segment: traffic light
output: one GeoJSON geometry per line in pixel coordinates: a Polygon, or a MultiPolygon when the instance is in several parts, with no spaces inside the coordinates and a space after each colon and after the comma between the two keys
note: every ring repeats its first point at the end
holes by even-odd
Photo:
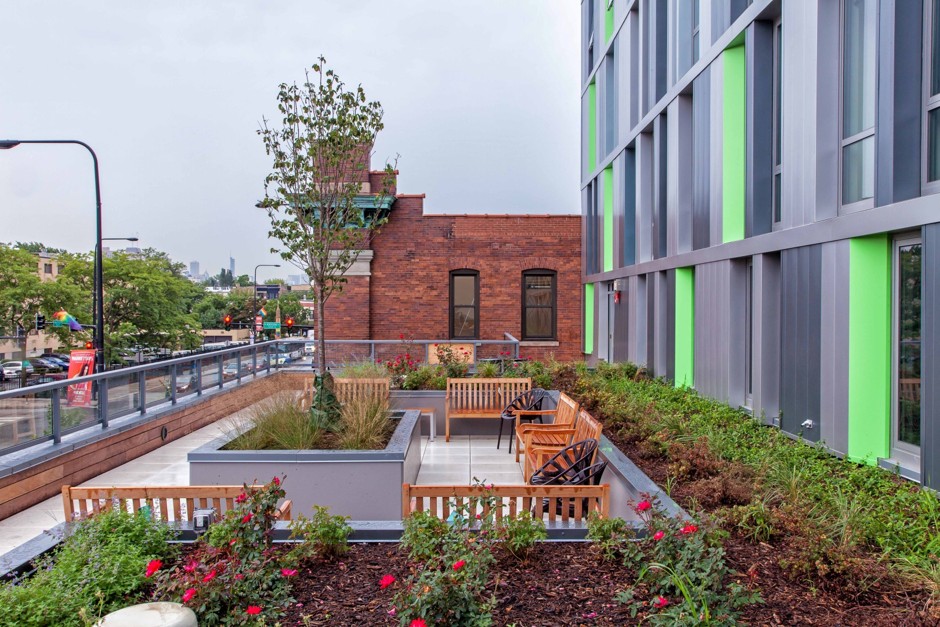
{"type": "Polygon", "coordinates": [[[223,323],[226,330],[231,330],[232,316],[228,314],[226,314],[223,319],[223,323]]]}
{"type": "Polygon", "coordinates": [[[93,341],[90,340],[85,342],[85,349],[86,349],[90,350],[94,348],[94,344],[93,341]]]}
{"type": "Polygon", "coordinates": [[[286,320],[286,324],[288,332],[289,333],[294,325],[294,321],[293,317],[288,317],[286,320]]]}
{"type": "Polygon", "coordinates": [[[38,332],[44,329],[46,321],[44,315],[37,313],[36,316],[36,321],[35,327],[38,332]]]}

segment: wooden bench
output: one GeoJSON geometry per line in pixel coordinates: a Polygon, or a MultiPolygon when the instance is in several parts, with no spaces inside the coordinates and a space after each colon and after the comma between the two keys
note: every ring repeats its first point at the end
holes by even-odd
{"type": "MultiPolygon", "coordinates": [[[[76,487],[64,485],[61,490],[66,521],[81,520],[92,514],[111,509],[117,502],[126,511],[136,512],[143,506],[148,506],[153,516],[165,522],[179,522],[191,520],[195,509],[215,508],[219,518],[235,507],[235,499],[244,492],[244,486],[123,486],[101,487],[76,487]]],[[[291,500],[286,500],[278,507],[277,516],[279,520],[291,521],[291,500]]],[[[256,485],[252,489],[261,489],[265,486],[256,485]]]]}
{"type": "Polygon", "coordinates": [[[354,399],[377,396],[386,399],[389,397],[390,382],[388,378],[334,378],[334,393],[339,401],[344,404],[354,399]]]}
{"type": "Polygon", "coordinates": [[[448,378],[445,402],[445,441],[450,441],[450,422],[452,418],[499,418],[503,410],[515,397],[531,388],[531,378],[448,378]]]}
{"type": "MultiPolygon", "coordinates": [[[[535,423],[517,424],[515,430],[516,462],[519,462],[520,454],[520,449],[523,443],[525,434],[529,432],[535,432],[544,427],[563,427],[570,428],[578,416],[579,403],[563,392],[559,394],[559,398],[556,408],[552,410],[541,410],[537,412],[520,412],[521,415],[549,415],[554,416],[553,422],[548,424],[535,423]]],[[[535,443],[538,438],[533,435],[535,443]]]]}
{"type": "Polygon", "coordinates": [[[586,523],[589,514],[595,511],[604,517],[609,517],[610,484],[596,485],[554,485],[538,486],[528,485],[470,486],[413,485],[405,483],[402,488],[402,513],[404,519],[413,512],[426,511],[446,520],[454,509],[464,504],[470,505],[468,499],[477,498],[476,514],[487,515],[490,508],[480,497],[495,497],[502,505],[495,510],[495,519],[500,520],[506,517],[514,517],[523,512],[532,512],[538,517],[538,512],[545,510],[541,517],[547,517],[549,522],[567,522],[586,523]],[[545,509],[543,499],[549,499],[545,509]]]}
{"type": "Polygon", "coordinates": [[[560,450],[573,443],[588,439],[599,440],[603,426],[586,411],[581,409],[573,427],[556,427],[552,425],[544,425],[542,429],[528,431],[523,438],[524,449],[524,464],[523,475],[528,483],[532,474],[560,450]]]}

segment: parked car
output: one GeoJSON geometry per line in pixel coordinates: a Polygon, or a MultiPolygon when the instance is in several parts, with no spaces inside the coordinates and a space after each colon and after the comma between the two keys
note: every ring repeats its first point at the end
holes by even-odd
{"type": "Polygon", "coordinates": [[[27,375],[34,374],[34,368],[29,361],[19,361],[9,360],[2,363],[2,367],[3,371],[6,376],[12,376],[19,377],[24,370],[27,375]]]}
{"type": "Polygon", "coordinates": [[[43,355],[43,360],[49,361],[53,363],[62,369],[67,370],[69,366],[69,362],[63,360],[58,357],[51,355],[43,355]]]}
{"type": "Polygon", "coordinates": [[[60,372],[63,368],[51,360],[44,357],[32,357],[28,360],[33,366],[35,371],[40,374],[48,372],[60,372]]]}
{"type": "Polygon", "coordinates": [[[316,342],[312,341],[309,341],[304,343],[303,354],[306,356],[311,356],[315,354],[316,348],[316,342]]]}

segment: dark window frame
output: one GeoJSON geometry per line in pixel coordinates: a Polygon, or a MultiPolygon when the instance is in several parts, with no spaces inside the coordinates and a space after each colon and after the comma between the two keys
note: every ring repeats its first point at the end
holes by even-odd
{"type": "MultiPolygon", "coordinates": [[[[480,297],[480,274],[478,270],[465,268],[453,270],[449,273],[449,333],[450,339],[457,340],[472,340],[479,339],[480,329],[480,322],[479,317],[480,309],[479,305],[480,297]],[[454,279],[458,276],[472,276],[474,279],[474,298],[472,307],[474,311],[474,327],[472,336],[456,336],[454,326],[455,318],[454,313],[455,309],[454,296],[454,279]]],[[[466,307],[466,305],[461,305],[461,307],[466,307]]]]}
{"type": "Polygon", "coordinates": [[[543,268],[526,269],[522,274],[521,291],[521,333],[523,341],[557,341],[557,271],[543,268]],[[551,278],[551,302],[549,306],[539,305],[532,305],[531,308],[542,309],[549,309],[551,313],[551,336],[538,336],[527,334],[527,311],[529,307],[526,303],[526,278],[530,276],[547,276],[551,278]]]}

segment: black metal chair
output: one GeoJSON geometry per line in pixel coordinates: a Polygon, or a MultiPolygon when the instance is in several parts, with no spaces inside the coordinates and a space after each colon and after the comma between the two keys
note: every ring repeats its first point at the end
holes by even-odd
{"type": "Polygon", "coordinates": [[[530,476],[529,484],[536,485],[572,484],[585,469],[593,464],[599,442],[594,439],[587,439],[570,444],[558,452],[530,476]]]}
{"type": "MultiPolygon", "coordinates": [[[[604,472],[608,464],[606,460],[587,467],[569,477],[569,480],[563,482],[557,481],[552,483],[570,485],[599,485],[604,472]]],[[[551,506],[549,498],[542,498],[541,513],[536,516],[549,512],[551,506]]],[[[568,515],[572,517],[575,515],[575,500],[571,500],[568,504],[568,515]]],[[[561,500],[555,500],[555,504],[556,515],[562,515],[562,504],[561,500]]],[[[582,511],[587,511],[590,506],[588,499],[584,498],[581,503],[582,511]]]]}
{"type": "Polygon", "coordinates": [[[532,422],[537,419],[541,424],[542,420],[542,414],[525,414],[526,411],[534,412],[542,410],[543,401],[548,394],[543,388],[533,388],[520,394],[507,405],[501,413],[497,449],[500,447],[502,434],[505,422],[510,421],[510,444],[509,451],[511,455],[515,431],[516,415],[519,414],[519,420],[532,422]]]}

